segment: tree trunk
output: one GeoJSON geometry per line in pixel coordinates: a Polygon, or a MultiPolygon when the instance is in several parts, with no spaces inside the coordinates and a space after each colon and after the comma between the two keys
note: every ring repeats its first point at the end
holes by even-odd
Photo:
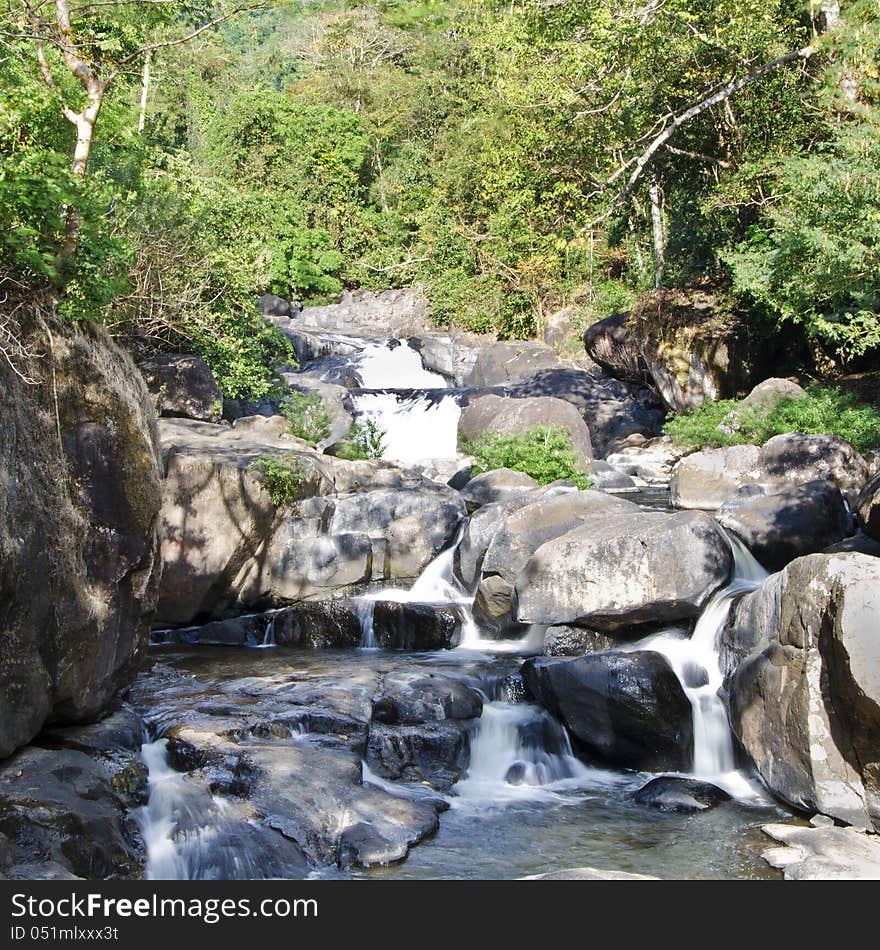
{"type": "Polygon", "coordinates": [[[150,79],[150,67],[151,53],[147,52],[145,56],[142,77],[142,87],[138,125],[138,133],[142,134],[145,128],[146,110],[150,79]]]}
{"type": "MultiPolygon", "coordinates": [[[[77,133],[77,137],[71,169],[72,174],[80,180],[84,180],[87,172],[93,140],[95,124],[103,102],[103,94],[98,98],[93,98],[88,107],[73,120],[77,133]]],[[[57,258],[57,263],[62,266],[75,255],[79,240],[82,218],[81,210],[75,204],[67,208],[65,236],[57,258]]]]}
{"type": "Polygon", "coordinates": [[[654,268],[654,282],[655,288],[659,288],[662,284],[665,267],[665,238],[660,189],[656,179],[652,179],[649,189],[649,193],[651,208],[651,214],[654,268]]]}

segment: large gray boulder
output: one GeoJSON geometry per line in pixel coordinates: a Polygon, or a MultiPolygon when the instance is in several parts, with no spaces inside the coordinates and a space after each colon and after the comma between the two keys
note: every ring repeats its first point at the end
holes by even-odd
{"type": "Polygon", "coordinates": [[[701,512],[670,514],[637,510],[608,512],[586,524],[540,546],[516,580],[517,618],[522,623],[555,624],[574,623],[605,631],[646,623],[672,622],[696,617],[711,594],[729,580],[732,561],[730,548],[714,520],[701,512]]]}
{"type": "Polygon", "coordinates": [[[880,642],[880,561],[861,554],[818,555],[797,559],[736,605],[723,638],[724,663],[731,672],[726,680],[733,730],[770,790],[786,802],[804,811],[818,811],[863,828],[880,828],[880,642]]]}
{"type": "Polygon", "coordinates": [[[764,825],[761,830],[781,845],[767,850],[761,855],[770,865],[783,870],[785,880],[880,880],[880,841],[874,836],[849,828],[836,827],[831,821],[812,827],[790,824],[778,824],[764,825]]]}
{"type": "Polygon", "coordinates": [[[488,616],[496,620],[510,613],[516,582],[534,552],[544,543],[558,537],[591,520],[604,518],[608,513],[625,512],[634,513],[640,510],[632,503],[592,490],[552,495],[526,505],[508,514],[499,525],[488,546],[482,562],[481,577],[477,592],[477,602],[488,616]]]}
{"type": "Polygon", "coordinates": [[[450,337],[431,334],[409,338],[408,344],[420,354],[425,369],[442,375],[455,387],[466,387],[472,375],[483,341],[473,337],[450,337]]]}
{"type": "Polygon", "coordinates": [[[196,355],[174,354],[161,354],[139,364],[139,368],[146,382],[159,416],[180,417],[209,422],[220,422],[223,406],[223,396],[209,368],[202,358],[196,355]]]}
{"type": "Polygon", "coordinates": [[[704,450],[685,457],[675,466],[670,487],[672,503],[682,508],[716,509],[741,487],[752,485],[778,486],[799,485],[819,480],[830,481],[842,491],[859,491],[868,479],[868,464],[850,444],[836,436],[789,433],[771,438],[763,446],[743,445],[704,450]]]}
{"type": "Polygon", "coordinates": [[[500,468],[481,473],[470,479],[461,490],[461,496],[469,511],[473,512],[486,505],[511,502],[521,499],[524,501],[540,489],[539,483],[533,478],[525,473],[506,468],[500,468]]]}
{"type": "Polygon", "coordinates": [[[304,598],[323,597],[371,583],[415,578],[453,538],[466,510],[456,491],[384,462],[347,462],[306,449],[298,440],[261,431],[163,419],[160,429],[166,468],[162,509],[164,569],[159,621],[172,627],[264,604],[282,605],[304,598]],[[264,477],[252,465],[266,457],[294,464],[301,475],[296,496],[276,506],[264,477]]]}
{"type": "Polygon", "coordinates": [[[839,436],[822,434],[806,435],[799,433],[788,433],[771,438],[761,448],[760,465],[765,479],[790,481],[798,484],[819,479],[823,479],[834,482],[842,491],[849,490],[860,491],[868,480],[868,465],[864,458],[847,442],[839,436]]]}
{"type": "Polygon", "coordinates": [[[603,761],[619,767],[654,770],[688,770],[692,762],[692,708],[675,674],[664,657],[651,651],[597,653],[569,660],[538,658],[528,660],[522,669],[529,692],[561,720],[584,750],[603,761]]]}
{"type": "Polygon", "coordinates": [[[741,539],[766,570],[777,571],[796,558],[808,554],[817,553],[849,536],[853,531],[852,517],[837,486],[830,481],[815,481],[767,493],[757,486],[742,488],[722,505],[717,514],[718,522],[741,539]]]}
{"type": "Polygon", "coordinates": [[[305,327],[326,331],[334,331],[351,336],[371,338],[398,338],[415,336],[430,329],[427,300],[420,288],[401,288],[378,291],[366,291],[358,289],[343,292],[338,303],[322,306],[304,308],[299,316],[299,322],[305,327]]]}
{"type": "Polygon", "coordinates": [[[738,445],[714,449],[706,449],[687,456],[679,461],[674,467],[670,484],[670,497],[672,504],[680,508],[716,510],[742,486],[760,483],[762,476],[760,454],[760,447],[751,445],[738,445]]]}
{"type": "Polygon", "coordinates": [[[87,320],[73,325],[32,316],[25,306],[19,313],[21,338],[26,349],[16,372],[0,358],[0,699],[0,758],[32,739],[47,721],[76,722],[92,720],[104,712],[117,692],[131,682],[146,652],[159,578],[157,522],[160,502],[160,476],[153,407],[142,379],[131,361],[100,328],[87,320]]]}
{"type": "Polygon", "coordinates": [[[590,471],[593,453],[589,429],[577,409],[567,401],[551,397],[519,398],[514,399],[488,394],[472,400],[462,414],[459,423],[459,439],[476,440],[485,433],[503,437],[521,435],[537,426],[562,428],[568,435],[581,472],[590,471]]]}

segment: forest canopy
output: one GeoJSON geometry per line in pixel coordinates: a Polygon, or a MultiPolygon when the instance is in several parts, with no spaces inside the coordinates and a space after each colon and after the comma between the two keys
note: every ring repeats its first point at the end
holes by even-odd
{"type": "Polygon", "coordinates": [[[266,291],[315,303],[332,299],[345,287],[425,286],[437,320],[505,337],[539,333],[547,314],[568,305],[581,327],[620,309],[647,287],[713,280],[758,322],[793,325],[840,363],[864,357],[880,348],[880,11],[877,0],[817,4],[786,0],[756,7],[723,0],[630,0],[309,2],[251,6],[220,3],[1,0],[0,9],[0,279],[7,286],[52,292],[69,319],[98,319],[135,341],[202,352],[227,396],[260,395],[269,390],[272,363],[292,358],[285,342],[259,321],[254,299],[266,291]],[[95,114],[84,164],[82,139],[90,108],[95,114]]]}

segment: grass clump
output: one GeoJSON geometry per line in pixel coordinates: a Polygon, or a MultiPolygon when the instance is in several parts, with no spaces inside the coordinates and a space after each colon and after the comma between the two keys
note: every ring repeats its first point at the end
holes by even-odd
{"type": "Polygon", "coordinates": [[[314,473],[312,469],[298,457],[292,455],[281,457],[263,455],[249,465],[249,469],[260,477],[269,491],[274,505],[278,507],[299,498],[303,487],[314,473]]]}
{"type": "Polygon", "coordinates": [[[472,469],[474,475],[501,468],[509,468],[529,475],[542,485],[561,479],[572,481],[580,490],[589,488],[592,480],[582,472],[582,461],[572,447],[570,434],[563,428],[556,426],[534,426],[522,434],[501,436],[485,431],[475,440],[462,440],[462,449],[475,458],[476,462],[472,469]]]}
{"type": "Polygon", "coordinates": [[[855,395],[833,387],[815,385],[808,387],[806,397],[784,397],[771,407],[742,407],[736,400],[724,400],[704,404],[689,413],[677,416],[666,423],[664,430],[678,444],[694,448],[717,447],[741,444],[762,444],[774,436],[791,432],[837,435],[850,443],[857,451],[864,453],[880,445],[880,408],[859,402],[855,395]]]}
{"type": "Polygon", "coordinates": [[[382,458],[386,449],[385,442],[385,432],[374,420],[368,418],[361,420],[357,420],[352,423],[347,437],[338,447],[336,453],[337,457],[350,461],[369,460],[382,458]]]}
{"type": "Polygon", "coordinates": [[[294,391],[284,396],[280,403],[280,411],[288,421],[290,434],[307,442],[312,448],[329,437],[331,429],[331,418],[319,394],[312,392],[302,392],[294,391]]]}

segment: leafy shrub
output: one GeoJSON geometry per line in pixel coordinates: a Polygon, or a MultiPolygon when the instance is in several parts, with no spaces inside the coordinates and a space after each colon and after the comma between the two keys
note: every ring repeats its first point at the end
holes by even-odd
{"type": "Polygon", "coordinates": [[[248,469],[259,475],[269,491],[274,505],[278,507],[287,502],[293,501],[300,497],[303,486],[314,473],[310,467],[295,455],[289,455],[284,457],[262,456],[251,464],[248,469]]]}
{"type": "Polygon", "coordinates": [[[331,420],[320,396],[316,393],[291,392],[280,401],[280,410],[290,423],[289,430],[291,434],[314,446],[329,437],[331,420]]]}
{"type": "Polygon", "coordinates": [[[346,439],[339,447],[337,451],[337,457],[352,461],[376,459],[383,457],[385,450],[385,433],[379,425],[374,420],[368,418],[353,422],[346,439]]]}
{"type": "Polygon", "coordinates": [[[534,426],[521,435],[501,436],[486,431],[474,440],[463,440],[462,449],[477,459],[472,471],[474,475],[500,468],[509,468],[529,475],[542,485],[561,479],[571,480],[581,489],[589,488],[592,482],[581,470],[580,460],[573,450],[569,433],[564,428],[553,426],[534,426]]]}
{"type": "Polygon", "coordinates": [[[679,444],[696,447],[714,447],[737,444],[762,444],[773,436],[790,432],[809,434],[830,434],[840,436],[862,453],[880,445],[880,409],[859,402],[855,396],[837,388],[815,385],[808,388],[807,396],[799,398],[786,397],[770,408],[750,407],[738,410],[732,419],[726,418],[740,404],[731,399],[706,404],[687,414],[676,417],[667,423],[664,430],[679,444]]]}

